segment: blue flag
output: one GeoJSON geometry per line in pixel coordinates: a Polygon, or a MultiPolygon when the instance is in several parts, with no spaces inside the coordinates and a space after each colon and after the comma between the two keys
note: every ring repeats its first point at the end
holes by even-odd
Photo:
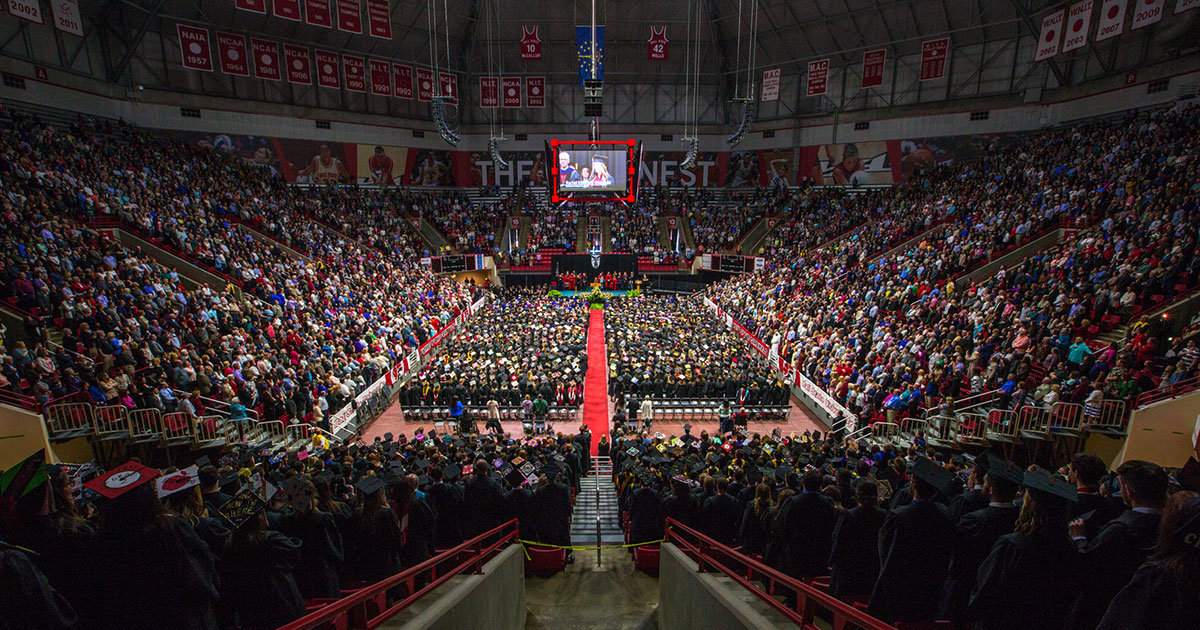
{"type": "Polygon", "coordinates": [[[577,51],[579,68],[580,85],[583,86],[586,79],[603,80],[603,60],[605,27],[597,25],[595,29],[595,50],[593,55],[592,38],[592,26],[576,26],[577,51]]]}

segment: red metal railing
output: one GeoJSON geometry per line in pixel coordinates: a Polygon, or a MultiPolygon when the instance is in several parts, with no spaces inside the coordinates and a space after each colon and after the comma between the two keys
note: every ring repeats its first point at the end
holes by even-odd
{"type": "Polygon", "coordinates": [[[830,626],[825,624],[818,625],[816,619],[818,612],[825,610],[833,630],[849,630],[855,628],[866,630],[897,630],[893,626],[872,617],[848,603],[842,601],[798,579],[787,575],[712,539],[668,517],[664,541],[675,544],[697,563],[699,572],[717,570],[750,591],[804,630],[816,630],[830,626]],[[794,609],[774,597],[780,589],[795,592],[796,602],[794,609]]]}
{"type": "Polygon", "coordinates": [[[1140,408],[1156,402],[1176,397],[1196,390],[1200,385],[1200,377],[1192,377],[1173,384],[1164,384],[1157,388],[1141,393],[1137,398],[1134,408],[1140,408]]]}
{"type": "Polygon", "coordinates": [[[372,585],[358,590],[278,629],[283,630],[304,630],[340,627],[350,630],[373,630],[422,597],[457,575],[466,572],[480,574],[484,564],[506,545],[519,543],[518,521],[514,519],[498,527],[473,538],[432,558],[372,585]],[[401,588],[406,595],[388,606],[385,599],[387,591],[401,588]]]}

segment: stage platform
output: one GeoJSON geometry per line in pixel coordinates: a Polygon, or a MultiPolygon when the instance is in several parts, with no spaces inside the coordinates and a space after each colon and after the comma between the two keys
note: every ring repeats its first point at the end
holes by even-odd
{"type": "MultiPolygon", "coordinates": [[[[562,290],[560,291],[563,297],[568,297],[585,296],[591,292],[590,288],[585,291],[578,291],[562,290]]],[[[623,296],[627,294],[629,290],[611,290],[601,289],[602,292],[610,294],[614,296],[623,296]]]]}

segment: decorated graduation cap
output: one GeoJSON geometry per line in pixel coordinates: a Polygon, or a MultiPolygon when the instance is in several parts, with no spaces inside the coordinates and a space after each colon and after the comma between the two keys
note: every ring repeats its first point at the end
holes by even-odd
{"type": "Polygon", "coordinates": [[[932,460],[924,457],[920,457],[912,464],[912,473],[919,479],[927,483],[943,494],[946,490],[950,481],[950,476],[944,468],[932,460]]]}
{"type": "Polygon", "coordinates": [[[249,488],[244,489],[220,506],[218,510],[219,514],[228,521],[230,525],[236,528],[248,522],[266,507],[266,503],[259,495],[249,488]]]}
{"type": "Polygon", "coordinates": [[[107,472],[84,484],[85,487],[108,499],[114,499],[154,479],[159,475],[159,471],[145,466],[137,462],[131,461],[107,472]]]}
{"type": "Polygon", "coordinates": [[[282,488],[282,500],[295,511],[302,512],[311,509],[313,501],[316,496],[316,489],[313,483],[301,475],[296,475],[287,479],[282,488]]]}
{"type": "Polygon", "coordinates": [[[0,501],[14,501],[26,495],[46,483],[48,479],[45,463],[45,449],[39,449],[38,451],[30,455],[15,466],[0,474],[0,501]]]}
{"type": "Polygon", "coordinates": [[[156,488],[157,496],[161,499],[190,489],[199,485],[198,466],[193,466],[159,477],[156,481],[156,488]]]}
{"type": "Polygon", "coordinates": [[[1078,498],[1077,488],[1075,484],[1069,482],[1064,479],[1059,478],[1040,468],[1035,468],[1025,472],[1023,482],[1025,487],[1039,495],[1070,502],[1076,502],[1078,498]]]}

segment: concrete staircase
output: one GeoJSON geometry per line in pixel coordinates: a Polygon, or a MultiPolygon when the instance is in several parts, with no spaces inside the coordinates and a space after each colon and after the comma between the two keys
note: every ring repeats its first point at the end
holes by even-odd
{"type": "Polygon", "coordinates": [[[594,546],[597,541],[597,522],[599,521],[600,545],[623,544],[624,536],[620,523],[620,514],[615,484],[612,480],[612,463],[609,457],[592,457],[593,471],[581,480],[581,490],[575,501],[571,529],[571,544],[577,546],[594,546]]]}

